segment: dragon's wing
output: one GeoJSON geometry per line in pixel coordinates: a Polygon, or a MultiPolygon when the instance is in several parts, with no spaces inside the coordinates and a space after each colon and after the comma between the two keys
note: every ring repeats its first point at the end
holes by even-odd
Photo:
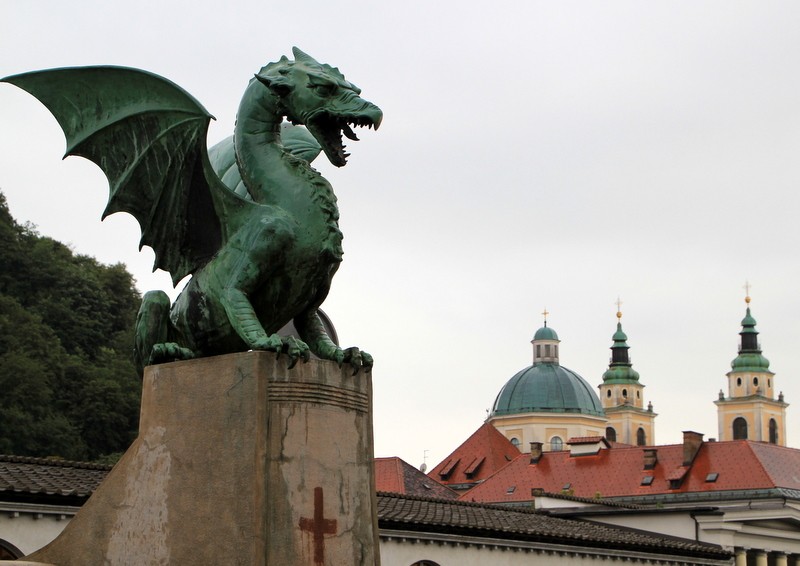
{"type": "Polygon", "coordinates": [[[152,247],[156,257],[154,267],[169,271],[174,284],[209,260],[221,245],[224,235],[215,205],[230,211],[249,206],[227,189],[213,172],[207,156],[206,137],[211,115],[189,94],[173,83],[159,76],[136,69],[104,66],[45,70],[8,77],[2,80],[22,88],[40,100],[52,113],[64,131],[67,141],[66,155],[78,155],[93,161],[103,170],[109,181],[110,195],[103,217],[122,210],[131,214],[139,221],[142,232],[140,244],[152,247]]]}

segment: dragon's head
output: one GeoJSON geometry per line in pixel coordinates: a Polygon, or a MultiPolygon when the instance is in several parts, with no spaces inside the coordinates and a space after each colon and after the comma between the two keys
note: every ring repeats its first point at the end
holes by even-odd
{"type": "Polygon", "coordinates": [[[319,143],[331,163],[338,167],[345,165],[349,154],[344,151],[345,147],[342,142],[342,135],[354,141],[358,140],[351,126],[379,127],[383,114],[378,107],[360,97],[360,89],[346,80],[339,70],[326,64],[321,64],[294,46],[293,53],[296,60],[292,61],[284,56],[279,61],[266,65],[255,77],[278,97],[285,116],[293,123],[305,125],[319,143]]]}

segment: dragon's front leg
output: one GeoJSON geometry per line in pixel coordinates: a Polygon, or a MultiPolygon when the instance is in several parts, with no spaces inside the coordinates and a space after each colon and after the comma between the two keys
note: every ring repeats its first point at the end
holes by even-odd
{"type": "Polygon", "coordinates": [[[369,374],[373,366],[373,360],[372,356],[356,347],[342,349],[333,342],[328,335],[315,309],[310,309],[293,319],[295,326],[301,338],[306,342],[313,353],[319,358],[336,361],[340,366],[346,363],[352,367],[354,376],[362,369],[369,374]]]}
{"type": "Polygon", "coordinates": [[[287,354],[291,358],[290,369],[301,359],[306,363],[310,357],[309,346],[302,341],[290,336],[285,338],[277,334],[267,334],[258,318],[248,297],[240,289],[228,288],[221,294],[220,301],[227,314],[230,324],[251,350],[264,350],[287,354]]]}
{"type": "Polygon", "coordinates": [[[216,283],[218,299],[234,332],[239,336],[249,349],[273,351],[286,354],[291,358],[290,369],[301,359],[307,362],[310,357],[309,345],[292,337],[283,337],[277,334],[267,334],[250,300],[249,296],[270,273],[264,273],[268,266],[277,264],[274,256],[291,247],[293,233],[289,224],[284,218],[277,216],[272,218],[264,218],[242,227],[215,260],[213,271],[217,277],[211,279],[216,283]]]}

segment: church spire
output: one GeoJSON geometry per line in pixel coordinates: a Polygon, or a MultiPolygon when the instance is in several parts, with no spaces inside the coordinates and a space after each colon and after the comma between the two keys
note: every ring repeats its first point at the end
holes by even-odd
{"type": "Polygon", "coordinates": [[[782,445],[786,445],[786,431],[785,410],[788,405],[781,394],[775,400],[775,389],[774,374],[769,368],[769,361],[762,355],[755,318],[751,314],[750,286],[747,282],[745,299],[746,307],[745,316],[741,322],[740,343],[737,356],[731,363],[731,371],[727,372],[728,384],[728,397],[721,391],[718,399],[714,402],[718,408],[719,440],[752,440],[782,445]]]}
{"type": "Polygon", "coordinates": [[[747,292],[745,302],[747,306],[745,316],[741,321],[740,342],[738,356],[732,361],[731,366],[734,371],[769,371],[769,361],[762,354],[758,338],[759,333],[756,329],[756,321],[751,312],[750,306],[751,298],[749,295],[750,284],[746,283],[745,288],[747,292]]]}
{"type": "Polygon", "coordinates": [[[622,328],[621,321],[622,316],[621,307],[622,301],[618,298],[616,302],[617,308],[616,318],[618,319],[616,331],[612,337],[613,343],[611,350],[612,354],[609,369],[603,374],[603,382],[638,382],[639,378],[639,373],[632,369],[632,363],[629,356],[629,347],[627,343],[627,336],[622,328]]]}
{"type": "Polygon", "coordinates": [[[645,410],[643,395],[644,385],[639,382],[639,374],[632,368],[627,341],[627,336],[623,330],[621,321],[622,315],[621,307],[622,301],[618,298],[616,302],[617,329],[612,338],[610,365],[603,375],[603,382],[599,385],[601,401],[608,420],[605,435],[607,439],[626,444],[646,445],[655,443],[654,432],[654,420],[656,415],[650,403],[645,410]]]}

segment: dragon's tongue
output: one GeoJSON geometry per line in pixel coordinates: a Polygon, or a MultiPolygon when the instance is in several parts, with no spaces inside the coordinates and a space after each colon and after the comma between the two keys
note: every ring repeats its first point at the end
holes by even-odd
{"type": "Polygon", "coordinates": [[[342,133],[349,139],[355,141],[359,141],[359,139],[351,128],[348,124],[343,124],[342,127],[342,133]]]}

